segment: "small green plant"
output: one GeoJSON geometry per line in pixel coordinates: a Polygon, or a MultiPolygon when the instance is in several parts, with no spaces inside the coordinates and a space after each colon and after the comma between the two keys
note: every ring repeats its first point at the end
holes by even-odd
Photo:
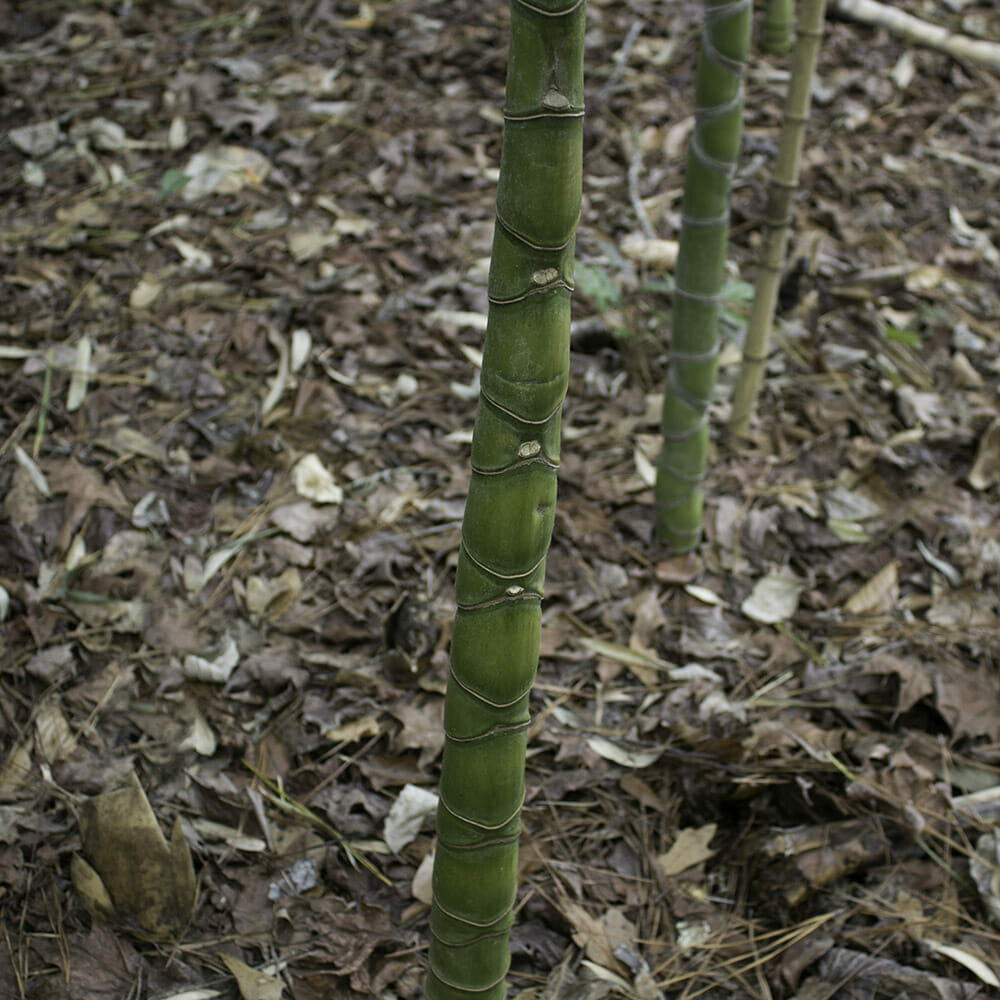
{"type": "Polygon", "coordinates": [[[169,197],[181,191],[191,179],[189,175],[178,169],[174,168],[170,168],[164,172],[160,180],[159,193],[160,200],[164,200],[169,197]]]}
{"type": "Polygon", "coordinates": [[[619,308],[622,304],[622,296],[620,288],[614,282],[607,269],[594,264],[578,262],[575,269],[575,281],[577,290],[583,295],[593,300],[602,316],[611,308],[619,308]]]}

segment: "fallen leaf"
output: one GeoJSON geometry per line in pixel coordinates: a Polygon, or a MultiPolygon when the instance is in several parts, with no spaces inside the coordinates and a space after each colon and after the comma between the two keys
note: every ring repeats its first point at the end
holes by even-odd
{"type": "Polygon", "coordinates": [[[300,496],[318,503],[331,504],[340,504],[343,499],[343,490],[336,482],[332,474],[325,468],[317,455],[312,452],[301,458],[293,468],[292,475],[296,493],[300,496]]]}
{"type": "Polygon", "coordinates": [[[996,418],[980,440],[975,459],[968,475],[968,482],[975,490],[985,490],[1000,480],[1000,418],[996,418]]]}
{"type": "Polygon", "coordinates": [[[676,839],[667,852],[658,856],[657,861],[666,876],[670,876],[678,874],[698,865],[716,853],[708,846],[718,830],[716,824],[711,823],[697,828],[686,828],[679,831],[676,839]]]}
{"type": "Polygon", "coordinates": [[[224,953],[219,956],[235,979],[241,996],[243,1000],[280,1000],[283,990],[283,983],[281,979],[252,968],[236,957],[224,953]]]}
{"type": "Polygon", "coordinates": [[[415,838],[424,824],[430,821],[436,813],[438,805],[438,796],[432,792],[408,783],[403,788],[391,808],[384,827],[384,840],[391,850],[397,853],[415,838]]]}
{"type": "Polygon", "coordinates": [[[752,620],[767,624],[773,624],[785,621],[795,613],[803,584],[794,574],[787,570],[777,570],[770,573],[756,582],[750,594],[741,604],[741,611],[752,620]]]}
{"type": "Polygon", "coordinates": [[[886,612],[895,607],[899,599],[898,574],[898,563],[893,559],[887,564],[845,602],[844,608],[848,613],[858,615],[886,612]]]}
{"type": "Polygon", "coordinates": [[[126,923],[133,923],[158,940],[171,938],[186,925],[192,914],[196,898],[196,886],[192,860],[177,816],[169,844],[164,836],[137,777],[132,773],[125,786],[85,801],[80,808],[80,829],[84,856],[75,856],[71,872],[77,891],[83,890],[85,902],[98,902],[98,909],[111,902],[115,916],[126,923]],[[106,893],[94,895],[94,874],[100,880],[106,893]]]}

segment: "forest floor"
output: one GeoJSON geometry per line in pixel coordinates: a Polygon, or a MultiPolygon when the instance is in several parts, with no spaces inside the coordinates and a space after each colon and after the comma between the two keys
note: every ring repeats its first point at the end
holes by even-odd
{"type": "MultiPolygon", "coordinates": [[[[507,15],[503,5],[171,0],[157,4],[57,0],[4,4],[2,39],[0,401],[0,998],[418,998],[426,965],[427,883],[456,560],[474,413],[499,148],[507,15]]],[[[748,70],[746,138],[733,193],[732,259],[703,543],[694,560],[671,558],[653,543],[650,487],[671,312],[671,280],[642,239],[676,238],[700,5],[693,1],[590,0],[584,194],[571,380],[530,752],[511,995],[538,998],[994,997],[1000,978],[1000,495],[1000,79],[995,71],[906,43],[884,29],[831,18],[821,57],[792,244],[803,273],[786,283],[765,392],[745,449],[725,436],[789,61],[754,53],[748,70]]],[[[910,0],[906,8],[927,20],[1000,42],[992,0],[910,0]]]]}

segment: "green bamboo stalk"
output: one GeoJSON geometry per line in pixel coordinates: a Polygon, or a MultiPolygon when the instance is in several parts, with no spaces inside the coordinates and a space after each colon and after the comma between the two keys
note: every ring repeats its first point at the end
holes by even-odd
{"type": "Polygon", "coordinates": [[[767,0],[763,21],[761,44],[763,51],[772,54],[785,54],[793,48],[794,0],[767,0]]]}
{"type": "Polygon", "coordinates": [[[554,520],[560,443],[561,408],[569,377],[569,334],[575,231],[580,212],[582,167],[584,0],[512,0],[510,53],[504,113],[504,137],[489,288],[489,307],[479,404],[472,442],[472,467],[456,581],[457,606],[445,707],[445,734],[434,873],[427,997],[431,1000],[502,1000],[509,961],[509,931],[513,922],[530,689],[537,669],[545,563],[554,520]]]}
{"type": "Polygon", "coordinates": [[[797,40],[774,173],[770,184],[765,222],[764,244],[755,282],[755,292],[746,334],[742,363],[734,394],[729,426],[733,435],[747,437],[752,412],[762,383],[782,269],[786,255],[793,200],[798,188],[801,154],[810,110],[812,82],[819,50],[827,0],[800,0],[800,19],[797,29],[797,40]]]}
{"type": "Polygon", "coordinates": [[[658,463],[655,493],[657,538],[676,553],[686,553],[698,544],[702,526],[702,480],[706,469],[709,440],[707,410],[716,382],[719,343],[718,322],[729,228],[729,191],[741,141],[743,98],[742,75],[749,42],[751,19],[751,0],[704,0],[705,22],[696,74],[695,97],[696,126],[688,152],[682,207],[682,223],[676,269],[672,340],[662,418],[663,445],[658,463]]]}

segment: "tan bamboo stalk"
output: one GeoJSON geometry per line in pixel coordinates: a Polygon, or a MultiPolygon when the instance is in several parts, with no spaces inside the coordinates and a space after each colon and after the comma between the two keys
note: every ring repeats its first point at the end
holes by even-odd
{"type": "Polygon", "coordinates": [[[742,364],[734,395],[730,426],[731,432],[742,437],[747,436],[752,411],[762,383],[782,268],[785,260],[792,206],[798,184],[802,147],[810,110],[812,82],[819,49],[827,0],[800,0],[797,39],[776,164],[769,191],[763,250],[757,272],[755,293],[746,335],[742,364]]]}

